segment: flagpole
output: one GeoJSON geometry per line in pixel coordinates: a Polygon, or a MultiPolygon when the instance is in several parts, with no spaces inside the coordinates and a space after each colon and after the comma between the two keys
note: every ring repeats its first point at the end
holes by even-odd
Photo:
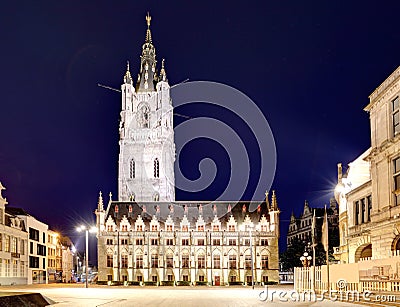
{"type": "Polygon", "coordinates": [[[313,289],[312,289],[315,293],[315,274],[316,256],[315,247],[316,243],[315,236],[315,229],[316,221],[315,210],[313,210],[313,214],[312,229],[312,242],[313,260],[313,272],[312,279],[313,277],[312,285],[313,289]]]}
{"type": "Polygon", "coordinates": [[[326,251],[326,255],[327,273],[328,291],[329,293],[330,289],[330,283],[329,264],[329,227],[327,217],[326,204],[325,206],[324,221],[325,227],[326,237],[325,245],[326,251]]]}

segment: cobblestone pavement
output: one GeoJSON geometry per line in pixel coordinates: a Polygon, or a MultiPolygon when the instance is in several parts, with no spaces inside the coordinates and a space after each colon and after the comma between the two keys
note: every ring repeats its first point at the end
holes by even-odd
{"type": "Polygon", "coordinates": [[[283,305],[310,306],[355,306],[354,303],[334,302],[326,300],[318,302],[312,302],[305,300],[298,302],[293,302],[289,297],[280,299],[276,296],[271,303],[271,294],[275,289],[276,293],[280,291],[289,292],[293,290],[293,286],[270,286],[268,289],[270,295],[267,300],[264,292],[265,288],[257,286],[254,290],[248,287],[146,287],[115,287],[90,285],[87,290],[82,284],[51,284],[49,285],[9,286],[0,286],[0,295],[5,295],[18,292],[38,292],[56,302],[55,306],[100,306],[104,307],[113,306],[166,306],[202,306],[206,307],[219,306],[279,306],[283,305]],[[287,303],[282,301],[288,299],[287,303]]]}

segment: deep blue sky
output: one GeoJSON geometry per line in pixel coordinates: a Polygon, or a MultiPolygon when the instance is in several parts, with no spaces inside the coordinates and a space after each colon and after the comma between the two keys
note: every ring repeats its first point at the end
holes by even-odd
{"type": "MultiPolygon", "coordinates": [[[[186,79],[218,81],[237,88],[255,101],[269,122],[275,138],[278,159],[276,176],[273,187],[277,192],[281,213],[282,236],[286,233],[290,211],[301,212],[305,198],[314,206],[323,206],[332,194],[337,162],[348,163],[370,146],[368,114],[362,110],[368,104],[368,96],[399,64],[400,35],[398,17],[400,1],[244,1],[235,3],[231,1],[139,1],[30,1],[14,2],[3,4],[0,11],[1,115],[0,180],[7,188],[6,195],[11,205],[22,207],[55,230],[63,231],[75,238],[73,230],[81,220],[92,221],[99,190],[117,194],[118,127],[120,97],[118,93],[97,87],[98,82],[119,88],[126,68],[126,61],[130,60],[133,77],[137,74],[141,49],[146,29],[144,17],[148,10],[152,16],[152,34],[159,62],[165,56],[169,83],[174,84],[186,79]]],[[[205,112],[199,107],[182,109],[180,113],[195,117],[205,112]]],[[[194,199],[212,199],[217,197],[218,188],[212,188],[194,199]]],[[[192,197],[178,192],[177,199],[182,200],[192,197]]],[[[196,172],[189,168],[184,172],[196,178],[196,172]]]]}

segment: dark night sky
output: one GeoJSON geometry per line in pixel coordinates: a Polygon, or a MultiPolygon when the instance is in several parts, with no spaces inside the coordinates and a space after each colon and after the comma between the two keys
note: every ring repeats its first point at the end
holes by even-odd
{"type": "MultiPolygon", "coordinates": [[[[281,215],[282,235],[286,233],[290,211],[301,212],[305,198],[314,206],[322,206],[331,196],[336,177],[336,162],[348,163],[370,146],[368,114],[362,110],[367,104],[369,95],[399,64],[400,34],[398,18],[400,1],[241,1],[236,4],[231,1],[139,1],[22,1],[3,4],[0,11],[1,115],[0,180],[7,189],[4,194],[12,206],[21,206],[54,229],[70,234],[74,241],[80,238],[74,234],[74,227],[83,220],[93,221],[99,190],[116,195],[117,186],[118,132],[120,97],[118,93],[97,87],[97,82],[119,88],[126,68],[126,60],[130,60],[132,75],[136,76],[146,27],[144,17],[148,10],[152,16],[152,32],[159,62],[164,56],[170,85],[186,79],[218,81],[238,89],[255,101],[266,117],[275,137],[277,152],[277,170],[273,186],[277,191],[281,215]]],[[[199,195],[176,194],[178,199],[216,199],[218,188],[211,188],[199,195]]],[[[205,112],[196,106],[179,111],[194,118],[205,112]]],[[[183,171],[190,177],[196,177],[196,171],[189,167],[183,171]]],[[[187,150],[197,158],[205,154],[187,150]]]]}

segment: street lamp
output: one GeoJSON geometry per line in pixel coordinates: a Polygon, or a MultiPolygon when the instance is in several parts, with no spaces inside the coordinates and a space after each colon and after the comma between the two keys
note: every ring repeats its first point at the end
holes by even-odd
{"type": "Polygon", "coordinates": [[[303,265],[303,267],[309,267],[311,263],[312,258],[308,253],[306,250],[300,258],[301,261],[303,265]]]}
{"type": "Polygon", "coordinates": [[[82,225],[76,229],[78,232],[85,231],[86,238],[86,242],[85,247],[86,245],[85,260],[85,275],[86,273],[85,280],[85,287],[88,288],[88,234],[89,232],[94,233],[97,231],[96,227],[91,227],[89,230],[86,226],[82,225]]]}

